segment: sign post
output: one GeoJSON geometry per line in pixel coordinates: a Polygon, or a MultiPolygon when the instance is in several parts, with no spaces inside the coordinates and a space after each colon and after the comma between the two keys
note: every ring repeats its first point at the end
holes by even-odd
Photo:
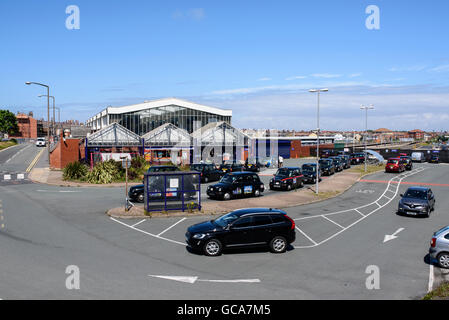
{"type": "Polygon", "coordinates": [[[129,211],[129,210],[131,206],[129,206],[128,191],[128,168],[129,166],[128,162],[128,158],[127,156],[119,158],[122,160],[122,167],[126,168],[125,169],[125,212],[129,211]]]}

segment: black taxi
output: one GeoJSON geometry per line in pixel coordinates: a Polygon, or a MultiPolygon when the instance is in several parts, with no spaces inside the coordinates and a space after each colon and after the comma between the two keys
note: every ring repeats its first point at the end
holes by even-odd
{"type": "Polygon", "coordinates": [[[284,190],[288,190],[304,187],[303,176],[299,167],[284,167],[279,169],[278,169],[273,178],[271,179],[269,184],[270,190],[277,190],[275,189],[284,190]]]}
{"type": "Polygon", "coordinates": [[[218,183],[210,186],[207,189],[207,195],[212,199],[218,199],[229,200],[233,198],[247,197],[254,196],[260,196],[265,189],[264,185],[256,173],[248,172],[232,172],[224,175],[218,183]]]}

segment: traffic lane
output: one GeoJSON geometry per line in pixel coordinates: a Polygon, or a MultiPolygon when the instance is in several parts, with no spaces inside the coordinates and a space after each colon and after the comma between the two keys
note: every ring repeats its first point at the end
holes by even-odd
{"type": "Polygon", "coordinates": [[[2,166],[4,164],[10,159],[18,152],[29,146],[30,144],[25,143],[23,144],[18,144],[16,145],[0,151],[0,166],[2,166]]]}
{"type": "Polygon", "coordinates": [[[4,160],[0,166],[0,172],[25,172],[30,164],[37,155],[42,149],[37,147],[31,143],[25,143],[14,149],[12,153],[13,154],[9,153],[9,157],[7,159],[3,158],[4,160]]]}

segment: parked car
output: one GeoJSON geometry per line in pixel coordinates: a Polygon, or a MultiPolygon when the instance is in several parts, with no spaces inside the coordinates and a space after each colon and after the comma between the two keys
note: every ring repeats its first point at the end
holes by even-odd
{"type": "Polygon", "coordinates": [[[206,256],[217,256],[221,254],[224,249],[240,247],[245,247],[268,246],[273,253],[282,253],[286,251],[289,245],[295,241],[295,223],[284,211],[276,209],[260,208],[251,208],[233,211],[216,219],[190,226],[185,234],[187,246],[195,250],[201,250],[206,256]]]}
{"type": "MultiPolygon", "coordinates": [[[[144,181],[143,183],[135,186],[130,187],[129,191],[128,192],[128,197],[130,201],[143,203],[144,201],[144,181]]],[[[158,165],[154,166],[151,166],[148,170],[147,172],[165,172],[180,171],[179,167],[168,165],[158,165]]],[[[159,197],[162,198],[162,194],[159,194],[159,197]]],[[[159,189],[163,189],[162,185],[159,189]]]]}
{"type": "Polygon", "coordinates": [[[253,196],[260,196],[263,191],[264,191],[265,187],[259,177],[256,173],[246,172],[232,172],[223,176],[219,182],[219,183],[212,185],[207,188],[207,194],[210,198],[214,199],[218,199],[229,200],[233,198],[253,196]]]}
{"type": "Polygon", "coordinates": [[[324,158],[326,159],[320,159],[319,162],[320,167],[321,171],[322,174],[325,175],[329,176],[335,174],[335,167],[332,160],[330,159],[324,158]]]}
{"type": "Polygon", "coordinates": [[[425,161],[425,157],[424,152],[414,152],[411,154],[411,158],[413,162],[423,162],[425,161]]]}
{"type": "Polygon", "coordinates": [[[431,189],[426,187],[411,187],[407,189],[406,194],[401,194],[401,199],[398,205],[398,214],[403,214],[416,216],[419,215],[423,215],[429,217],[435,206],[435,198],[433,193],[431,189]]]}
{"type": "Polygon", "coordinates": [[[399,158],[389,158],[387,161],[385,168],[385,172],[396,172],[400,173],[405,171],[405,162],[399,158]]]}
{"type": "Polygon", "coordinates": [[[449,269],[449,226],[447,226],[434,233],[429,250],[429,255],[432,262],[436,260],[439,267],[449,269]]]}
{"type": "Polygon", "coordinates": [[[341,159],[341,158],[337,156],[332,156],[334,157],[330,157],[327,159],[331,159],[333,162],[335,169],[336,172],[340,172],[344,170],[344,164],[341,159]]]}
{"type": "Polygon", "coordinates": [[[400,159],[405,161],[405,169],[408,170],[412,170],[413,168],[413,163],[411,157],[407,156],[400,156],[400,159]]]}
{"type": "Polygon", "coordinates": [[[223,175],[222,171],[218,170],[214,164],[193,164],[189,166],[191,170],[200,172],[201,178],[201,182],[207,183],[212,181],[216,181],[220,180],[223,175]]]}
{"type": "Polygon", "coordinates": [[[254,163],[250,163],[248,160],[245,162],[244,169],[245,171],[256,172],[260,172],[260,168],[263,166],[257,159],[254,163]]]}
{"type": "Polygon", "coordinates": [[[223,164],[220,166],[220,170],[224,173],[237,172],[245,171],[245,167],[244,164],[232,163],[225,163],[227,164],[223,164]]]}
{"type": "Polygon", "coordinates": [[[432,154],[429,159],[428,162],[431,163],[437,163],[437,165],[440,161],[439,155],[435,154],[432,154]]]}
{"type": "Polygon", "coordinates": [[[363,153],[352,153],[351,156],[351,164],[355,165],[358,164],[364,163],[365,159],[365,154],[363,153]]]}
{"type": "Polygon", "coordinates": [[[290,190],[303,187],[304,183],[303,180],[303,176],[299,167],[285,167],[278,169],[273,178],[271,179],[269,184],[270,190],[280,189],[281,190],[286,190],[290,191],[290,190]]]}
{"type": "Polygon", "coordinates": [[[44,138],[37,138],[36,142],[35,143],[36,146],[39,147],[45,147],[46,145],[46,139],[44,138]]]}
{"type": "MultiPolygon", "coordinates": [[[[317,176],[316,163],[305,163],[307,164],[303,164],[301,168],[301,171],[304,177],[303,178],[304,183],[316,183],[317,176]]],[[[321,171],[320,173],[319,171],[318,176],[319,181],[321,181],[321,171]]]]}
{"type": "Polygon", "coordinates": [[[343,164],[343,168],[346,169],[352,168],[351,167],[351,160],[349,155],[345,155],[343,154],[338,156],[341,160],[343,164]]]}

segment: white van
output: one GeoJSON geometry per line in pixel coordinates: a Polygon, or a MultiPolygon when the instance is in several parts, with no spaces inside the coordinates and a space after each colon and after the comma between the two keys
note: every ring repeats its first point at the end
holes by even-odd
{"type": "Polygon", "coordinates": [[[424,152],[413,152],[411,155],[412,161],[415,162],[423,162],[425,161],[425,157],[424,152]]]}

